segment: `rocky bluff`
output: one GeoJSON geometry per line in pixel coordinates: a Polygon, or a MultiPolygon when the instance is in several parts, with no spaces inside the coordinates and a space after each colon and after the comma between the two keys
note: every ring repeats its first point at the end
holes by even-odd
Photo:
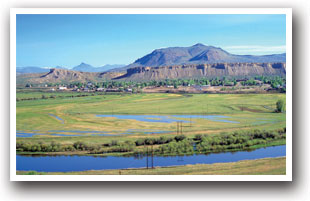
{"type": "Polygon", "coordinates": [[[177,65],[157,67],[135,67],[127,69],[127,73],[121,76],[113,79],[140,80],[157,80],[170,79],[193,78],[200,78],[205,77],[209,78],[226,76],[229,77],[236,77],[255,76],[260,75],[273,76],[271,75],[286,76],[286,63],[217,63],[215,64],[197,64],[177,65]]]}

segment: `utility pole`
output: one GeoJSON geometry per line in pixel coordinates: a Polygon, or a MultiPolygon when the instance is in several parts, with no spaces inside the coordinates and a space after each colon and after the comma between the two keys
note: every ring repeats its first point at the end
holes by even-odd
{"type": "Polygon", "coordinates": [[[151,146],[152,150],[152,169],[154,169],[154,161],[153,157],[154,157],[153,149],[153,145],[151,146]]]}
{"type": "Polygon", "coordinates": [[[181,135],[182,133],[182,121],[180,122],[181,124],[181,135]]]}
{"type": "Polygon", "coordinates": [[[146,164],[148,170],[148,146],[147,148],[147,151],[146,164]]]}

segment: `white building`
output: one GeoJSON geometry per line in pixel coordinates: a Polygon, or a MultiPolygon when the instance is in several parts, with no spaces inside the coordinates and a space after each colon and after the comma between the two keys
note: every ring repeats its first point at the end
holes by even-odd
{"type": "Polygon", "coordinates": [[[96,91],[104,91],[104,88],[97,88],[96,91]]]}
{"type": "Polygon", "coordinates": [[[68,88],[65,86],[59,86],[59,88],[57,89],[62,90],[66,90],[68,88]]]}

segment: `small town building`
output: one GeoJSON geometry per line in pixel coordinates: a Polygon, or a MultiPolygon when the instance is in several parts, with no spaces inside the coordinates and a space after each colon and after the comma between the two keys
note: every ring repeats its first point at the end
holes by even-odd
{"type": "Polygon", "coordinates": [[[104,91],[105,88],[97,88],[96,91],[104,91]]]}
{"type": "Polygon", "coordinates": [[[58,89],[61,90],[67,90],[67,87],[65,86],[59,86],[58,89]]]}

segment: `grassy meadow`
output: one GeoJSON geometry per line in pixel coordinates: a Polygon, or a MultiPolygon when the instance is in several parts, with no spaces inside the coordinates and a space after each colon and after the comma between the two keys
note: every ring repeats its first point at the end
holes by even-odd
{"type": "MultiPolygon", "coordinates": [[[[202,153],[260,148],[261,147],[281,145],[285,144],[285,136],[281,130],[277,135],[278,129],[283,130],[286,126],[286,113],[275,113],[276,103],[279,99],[285,101],[285,94],[178,94],[160,93],[138,94],[124,94],[83,93],[84,96],[78,96],[80,93],[64,92],[59,93],[41,92],[35,92],[32,97],[27,91],[17,92],[17,97],[24,100],[17,101],[16,112],[16,128],[18,133],[40,133],[45,135],[35,135],[31,137],[17,137],[17,145],[25,151],[17,151],[18,154],[89,155],[121,156],[128,154],[145,153],[145,146],[136,145],[141,140],[146,141],[151,138],[163,141],[172,139],[172,143],[154,144],[155,154],[166,154],[171,155],[179,153],[186,154],[198,153],[200,148],[202,153]],[[181,131],[177,132],[177,122],[168,123],[141,121],[130,119],[120,119],[112,115],[132,115],[160,115],[164,116],[175,115],[219,115],[232,122],[215,121],[211,119],[197,118],[192,117],[191,122],[182,122],[182,134],[188,139],[178,142],[174,142],[181,131]],[[91,135],[92,131],[110,134],[107,136],[91,135]],[[228,139],[234,140],[226,145],[220,145],[218,140],[223,142],[228,139]],[[251,133],[254,129],[259,130],[258,138],[252,139],[256,134],[251,133]],[[192,146],[193,140],[198,143],[196,152],[192,146]],[[44,147],[48,150],[53,150],[56,146],[58,151],[39,151],[44,147]],[[99,117],[95,115],[111,115],[111,117],[99,117]],[[202,135],[202,139],[196,141],[197,135],[202,135]],[[52,135],[59,132],[64,136],[52,135]],[[81,136],[69,136],[77,133],[81,136]],[[237,136],[231,133],[240,132],[237,136]],[[242,137],[245,141],[238,142],[242,137]],[[82,145],[73,145],[80,142],[82,145]],[[247,133],[242,133],[242,131],[250,131],[247,133]],[[270,133],[264,133],[264,129],[270,133]],[[75,147],[74,152],[71,147],[75,147]]],[[[191,165],[167,168],[157,168],[153,170],[133,169],[122,171],[126,174],[246,174],[282,174],[285,170],[282,159],[271,159],[273,168],[259,171],[260,167],[271,161],[265,161],[256,160],[237,163],[206,165],[191,165]]],[[[71,174],[117,174],[116,170],[90,171],[71,174]]],[[[28,174],[29,172],[18,171],[18,174],[28,174]]],[[[190,120],[187,118],[177,118],[181,120],[190,120]]]]}
{"type": "Polygon", "coordinates": [[[99,95],[82,97],[47,99],[41,99],[17,102],[16,118],[17,120],[17,130],[31,132],[36,131],[47,132],[51,130],[79,130],[106,131],[117,134],[121,132],[125,132],[130,129],[142,129],[169,131],[176,131],[176,123],[157,123],[123,119],[118,119],[114,117],[104,118],[96,117],[96,114],[142,114],[165,115],[183,114],[194,115],[222,115],[230,117],[226,120],[241,122],[239,123],[232,123],[218,122],[205,119],[192,119],[193,123],[183,123],[183,134],[189,135],[199,133],[229,132],[238,129],[273,129],[285,127],[285,113],[273,113],[277,100],[281,99],[285,100],[285,94],[246,94],[242,95],[236,94],[195,94],[191,95],[173,94],[124,94],[122,95],[99,95]],[[63,122],[54,117],[48,114],[56,115],[64,121],[63,122]]]}

